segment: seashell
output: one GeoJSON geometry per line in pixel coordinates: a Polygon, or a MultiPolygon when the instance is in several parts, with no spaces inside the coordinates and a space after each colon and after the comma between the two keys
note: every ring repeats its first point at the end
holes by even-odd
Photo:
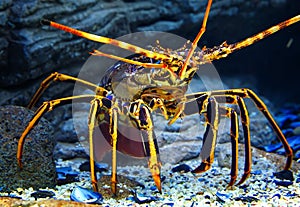
{"type": "Polygon", "coordinates": [[[73,189],[73,190],[70,197],[72,201],[83,202],[83,203],[92,204],[99,204],[102,202],[103,198],[101,194],[97,192],[95,192],[79,186],[75,186],[77,187],[73,189]]]}
{"type": "Polygon", "coordinates": [[[74,171],[73,171],[71,167],[58,167],[60,168],[56,168],[56,170],[57,174],[61,174],[63,176],[68,176],[66,175],[74,176],[78,176],[79,174],[78,172],[74,171]]]}
{"type": "Polygon", "coordinates": [[[280,149],[282,146],[282,144],[281,143],[278,143],[269,145],[263,147],[265,151],[270,152],[275,152],[275,151],[280,149]]]}
{"type": "Polygon", "coordinates": [[[134,190],[134,195],[133,199],[136,203],[140,204],[149,203],[153,201],[157,201],[158,199],[158,197],[150,196],[140,193],[138,193],[135,191],[134,190]]]}
{"type": "Polygon", "coordinates": [[[232,193],[223,193],[217,192],[216,194],[217,200],[221,202],[222,203],[226,203],[224,202],[229,201],[232,196],[232,193]]]}
{"type": "Polygon", "coordinates": [[[298,119],[298,116],[293,114],[287,114],[285,115],[280,115],[275,118],[280,127],[281,128],[289,122],[289,123],[294,121],[298,119]]]}
{"type": "Polygon", "coordinates": [[[297,193],[289,191],[286,195],[285,193],[285,196],[290,197],[299,197],[299,195],[297,193]]]}
{"type": "Polygon", "coordinates": [[[256,175],[261,175],[262,174],[262,170],[259,169],[259,170],[252,171],[251,174],[256,175]]]}
{"type": "Polygon", "coordinates": [[[278,194],[275,194],[271,197],[273,198],[277,197],[279,200],[281,198],[281,194],[277,193],[278,194]]]}
{"type": "Polygon", "coordinates": [[[61,168],[56,168],[57,176],[57,185],[63,185],[69,183],[70,183],[78,181],[77,176],[80,174],[77,172],[73,171],[71,167],[59,167],[61,168]]]}

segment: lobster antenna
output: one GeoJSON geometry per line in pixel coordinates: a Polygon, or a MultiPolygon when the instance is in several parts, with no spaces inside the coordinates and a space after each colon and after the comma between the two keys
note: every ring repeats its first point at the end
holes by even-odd
{"type": "Polygon", "coordinates": [[[204,17],[202,24],[202,26],[199,32],[196,37],[192,43],[192,45],[190,49],[182,67],[179,73],[179,76],[182,80],[185,76],[186,70],[192,56],[197,46],[200,39],[204,33],[206,29],[207,20],[208,18],[210,9],[212,4],[212,0],[209,0],[207,5],[204,17]]]}
{"type": "Polygon", "coordinates": [[[41,24],[50,26],[60,30],[62,30],[77,36],[85,38],[93,41],[116,46],[123,49],[128,50],[141,55],[158,60],[163,60],[170,59],[170,56],[169,56],[151,51],[142,48],[128,43],[113,39],[89,33],[69,27],[52,21],[45,19],[41,19],[41,24]]]}
{"type": "Polygon", "coordinates": [[[300,21],[300,15],[291,18],[267,29],[259,33],[239,42],[231,44],[227,44],[226,42],[223,43],[219,46],[212,48],[206,48],[202,51],[203,55],[203,61],[206,62],[211,62],[211,61],[225,57],[229,54],[237,50],[239,50],[246,47],[251,45],[287,27],[291,25],[300,21]]]}

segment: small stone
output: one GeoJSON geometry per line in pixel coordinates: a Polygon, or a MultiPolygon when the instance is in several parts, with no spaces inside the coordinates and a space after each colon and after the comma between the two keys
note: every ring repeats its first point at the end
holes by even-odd
{"type": "Polygon", "coordinates": [[[251,196],[239,196],[241,197],[236,197],[235,199],[236,201],[240,201],[248,203],[255,202],[259,201],[259,199],[255,197],[251,196]]]}
{"type": "Polygon", "coordinates": [[[33,197],[37,200],[37,198],[51,198],[56,194],[51,191],[41,190],[37,190],[39,191],[36,191],[30,195],[33,197]]]}
{"type": "Polygon", "coordinates": [[[173,168],[172,169],[173,174],[175,172],[182,172],[187,173],[185,172],[189,172],[193,169],[191,167],[185,164],[181,164],[173,168]]]}
{"type": "Polygon", "coordinates": [[[282,181],[274,180],[274,183],[277,185],[287,187],[293,184],[293,182],[291,181],[282,181]]]}
{"type": "MultiPolygon", "coordinates": [[[[107,172],[108,170],[108,164],[104,163],[95,163],[95,172],[107,172]]],[[[83,163],[82,163],[79,168],[81,172],[82,171],[90,171],[90,163],[91,162],[87,161],[83,163]]]]}
{"type": "Polygon", "coordinates": [[[292,171],[288,170],[284,170],[282,171],[273,173],[274,176],[279,179],[284,180],[288,180],[293,181],[294,179],[292,171]]]}
{"type": "Polygon", "coordinates": [[[293,133],[296,135],[300,135],[300,126],[297,127],[293,129],[293,133]]]}

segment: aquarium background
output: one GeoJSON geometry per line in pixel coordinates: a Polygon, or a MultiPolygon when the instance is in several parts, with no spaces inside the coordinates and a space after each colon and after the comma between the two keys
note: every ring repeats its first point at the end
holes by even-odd
{"type": "MultiPolygon", "coordinates": [[[[19,105],[26,105],[34,91],[44,77],[54,71],[64,72],[75,76],[78,71],[74,65],[82,65],[89,56],[89,52],[101,45],[41,25],[40,20],[45,18],[93,33],[114,38],[133,32],[144,31],[161,31],[174,33],[187,39],[193,40],[199,30],[207,1],[152,0],[146,1],[91,1],[39,1],[35,0],[25,1],[2,0],[0,4],[0,50],[0,79],[1,95],[0,104],[2,105],[11,103],[19,105]]],[[[298,102],[300,98],[297,93],[299,74],[299,24],[296,24],[250,47],[237,52],[222,60],[214,61],[214,64],[224,80],[229,76],[228,87],[247,87],[254,88],[258,94],[266,97],[275,105],[286,102],[298,102]],[[241,85],[231,85],[232,79],[241,80],[241,85]],[[287,47],[288,41],[292,44],[287,47]]],[[[225,0],[213,1],[213,4],[207,26],[207,30],[199,44],[200,48],[204,46],[211,47],[221,44],[225,39],[229,43],[239,41],[291,17],[299,13],[299,1],[293,0],[235,1],[225,0]]],[[[45,98],[71,94],[67,92],[73,87],[64,85],[55,90],[51,90],[51,94],[45,98]]]]}
{"type": "MultiPolygon", "coordinates": [[[[26,106],[44,78],[54,72],[64,73],[76,77],[85,62],[89,57],[89,52],[100,47],[101,43],[95,43],[40,24],[40,20],[44,18],[95,34],[115,38],[135,32],[148,31],[160,31],[172,33],[192,41],[200,29],[207,1],[201,0],[149,0],[145,1],[125,0],[81,0],[0,0],[0,105],[11,105],[26,106]]],[[[300,158],[299,136],[300,132],[299,80],[300,76],[299,68],[300,24],[297,23],[249,47],[236,52],[223,59],[214,61],[213,65],[217,69],[226,88],[237,88],[246,87],[254,90],[265,102],[294,149],[296,157],[300,158]]],[[[206,31],[199,43],[200,49],[204,46],[211,47],[219,45],[225,40],[229,43],[237,42],[299,14],[300,0],[214,0],[211,10],[206,31]]],[[[60,174],[78,176],[72,171],[81,168],[82,163],[74,163],[77,158],[88,160],[86,152],[80,145],[73,126],[72,105],[65,105],[44,116],[51,124],[46,123],[35,136],[40,137],[39,133],[47,135],[52,144],[56,144],[54,156],[56,166],[52,163],[52,170],[56,170],[57,180],[61,182],[60,174]],[[54,137],[51,130],[44,133],[48,126],[53,127],[54,137]],[[65,162],[70,165],[65,169],[65,162]]],[[[165,150],[160,152],[166,154],[168,164],[163,166],[168,175],[163,177],[171,184],[170,189],[184,182],[185,176],[171,177],[169,172],[175,164],[198,156],[203,135],[203,125],[199,124],[199,116],[195,115],[169,126],[158,124],[156,130],[160,131],[163,138],[158,140],[165,150]],[[181,144],[173,145],[177,140],[181,144]],[[177,153],[181,150],[185,153],[177,153]]],[[[252,105],[250,112],[252,144],[264,150],[283,154],[277,139],[267,121],[252,105]]],[[[223,170],[229,175],[231,151],[229,139],[229,123],[223,125],[221,136],[218,137],[217,162],[222,171],[214,170],[207,172],[203,177],[212,179],[219,175],[221,184],[225,186],[223,170]],[[226,154],[227,159],[221,158],[220,153],[226,154]]],[[[26,108],[2,107],[1,113],[6,114],[5,120],[0,116],[1,126],[10,127],[16,134],[0,131],[0,135],[11,136],[15,142],[10,146],[16,147],[16,139],[28,122],[32,112],[24,119],[18,113],[26,114],[26,108]]],[[[55,83],[42,96],[37,107],[44,101],[73,95],[74,85],[69,83],[55,83]]],[[[278,164],[276,155],[268,154],[253,147],[255,161],[263,158],[274,163],[264,165],[263,169],[273,170],[275,165],[281,170],[284,161],[278,164]]],[[[87,133],[87,117],[79,114],[82,132],[87,133]]],[[[266,174],[258,163],[252,176],[266,174]]],[[[138,167],[132,174],[137,173],[147,162],[134,162],[138,167]]],[[[190,186],[192,193],[190,199],[203,190],[193,190],[195,186],[190,186]]],[[[282,196],[275,189],[275,193],[268,195],[270,199],[282,196]]],[[[156,117],[156,123],[165,123],[162,117],[156,117]]],[[[187,164],[197,165],[199,160],[194,160],[187,164]]],[[[129,162],[118,162],[118,166],[127,165],[129,162]]],[[[88,185],[89,173],[83,185],[88,185]]],[[[255,181],[265,183],[259,176],[255,181]]],[[[201,178],[198,182],[211,182],[201,178]]],[[[242,132],[239,141],[244,142],[242,132]]],[[[297,172],[299,164],[292,171],[297,172]]],[[[124,169],[124,174],[128,174],[128,169],[124,169]]],[[[300,182],[298,173],[296,183],[300,182]]],[[[207,188],[215,187],[205,184],[207,188]]],[[[199,91],[196,86],[193,91],[199,91]]],[[[12,153],[15,160],[15,150],[12,153]]],[[[150,192],[156,192],[153,187],[150,192]]],[[[44,139],[39,142],[45,144],[44,139]]],[[[108,165],[103,168],[107,171],[108,165]]],[[[231,196],[230,200],[238,195],[231,196]]],[[[3,167],[4,171],[10,169],[3,167]]],[[[203,198],[208,196],[203,193],[203,198]]],[[[287,185],[293,185],[292,181],[287,185]]],[[[0,191],[4,189],[0,185],[0,191]]]]}

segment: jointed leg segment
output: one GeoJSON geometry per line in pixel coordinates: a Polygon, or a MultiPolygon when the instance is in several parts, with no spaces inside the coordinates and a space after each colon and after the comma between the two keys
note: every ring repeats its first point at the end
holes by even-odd
{"type": "MultiPolygon", "coordinates": [[[[213,114],[220,113],[221,116],[225,116],[231,119],[231,127],[230,132],[232,147],[232,160],[231,179],[228,186],[232,186],[235,182],[237,175],[238,151],[238,127],[237,114],[233,109],[225,107],[213,108],[218,105],[214,103],[225,103],[238,105],[240,110],[240,116],[244,134],[245,142],[245,160],[244,173],[237,185],[242,184],[250,175],[252,159],[251,152],[250,131],[249,126],[250,122],[247,109],[243,99],[246,98],[250,98],[255,103],[257,107],[265,116],[273,128],[283,145],[286,152],[287,158],[286,164],[284,169],[289,169],[292,161],[292,150],[289,146],[284,136],[262,100],[252,91],[248,89],[234,89],[230,90],[223,90],[190,94],[186,96],[188,102],[192,100],[197,102],[200,113],[206,113],[207,124],[203,140],[203,145],[202,150],[200,155],[203,161],[200,166],[196,168],[193,172],[198,173],[208,170],[213,161],[214,145],[211,144],[215,142],[216,130],[218,126],[217,119],[213,114]],[[207,138],[211,139],[210,144],[206,145],[207,138]],[[207,156],[203,156],[204,153],[207,156]]],[[[193,113],[187,110],[186,109],[184,112],[193,113]]]]}
{"type": "Polygon", "coordinates": [[[30,102],[28,106],[29,109],[32,109],[33,107],[39,99],[45,90],[50,86],[52,82],[56,82],[58,81],[63,82],[67,82],[78,83],[94,91],[96,95],[105,96],[107,93],[107,91],[103,88],[97,85],[87,81],[77,78],[67,75],[55,72],[50,75],[41,83],[39,88],[34,95],[30,102]]]}
{"type": "MultiPolygon", "coordinates": [[[[35,114],[22,134],[18,142],[18,146],[17,157],[18,164],[22,169],[22,155],[24,142],[26,137],[33,128],[38,122],[44,114],[50,111],[59,106],[72,103],[75,100],[81,102],[89,102],[97,97],[96,95],[80,95],[78,96],[69,97],[48,101],[44,102],[40,107],[35,113],[35,114]]],[[[103,98],[100,95],[99,98],[103,98]]]]}

